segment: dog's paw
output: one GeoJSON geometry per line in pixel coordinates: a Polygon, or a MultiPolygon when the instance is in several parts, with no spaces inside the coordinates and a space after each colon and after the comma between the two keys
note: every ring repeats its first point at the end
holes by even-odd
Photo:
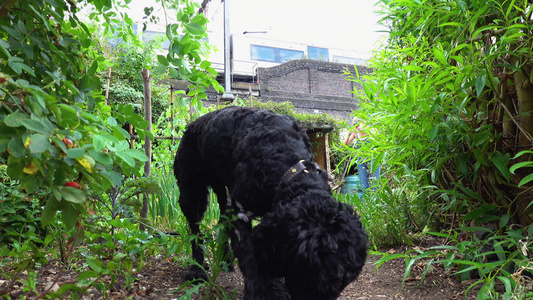
{"type": "Polygon", "coordinates": [[[185,276],[185,280],[188,281],[202,280],[207,281],[207,275],[205,271],[201,268],[198,266],[194,265],[193,267],[192,265],[185,276]]]}

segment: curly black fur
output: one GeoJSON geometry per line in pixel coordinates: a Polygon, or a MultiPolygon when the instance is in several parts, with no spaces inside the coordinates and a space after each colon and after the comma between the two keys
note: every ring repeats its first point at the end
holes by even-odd
{"type": "MultiPolygon", "coordinates": [[[[332,197],[326,173],[316,168],[313,162],[312,148],[307,136],[292,117],[263,110],[234,107],[230,107],[204,115],[189,125],[181,141],[174,164],[174,171],[180,190],[180,206],[188,221],[192,234],[199,234],[199,223],[207,207],[208,185],[216,194],[222,214],[226,215],[239,214],[240,218],[235,218],[229,231],[233,251],[239,262],[239,266],[245,278],[244,299],[335,299],[348,284],[357,278],[366,260],[366,236],[359,220],[351,207],[338,202],[332,197]],[[282,180],[283,174],[301,159],[307,170],[287,181],[282,180]],[[254,217],[262,217],[261,223],[253,229],[245,214],[254,217]],[[229,190],[230,200],[225,192],[229,190]]],[[[203,252],[197,243],[193,242],[193,257],[199,264],[203,264],[203,252]]],[[[205,278],[205,274],[199,267],[192,267],[188,275],[192,278],[205,278]]]]}

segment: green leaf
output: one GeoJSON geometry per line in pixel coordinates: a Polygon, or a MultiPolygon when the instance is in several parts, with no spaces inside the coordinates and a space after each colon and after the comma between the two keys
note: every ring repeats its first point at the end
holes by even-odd
{"type": "Polygon", "coordinates": [[[114,186],[120,186],[122,185],[123,175],[114,171],[101,171],[100,174],[109,180],[113,185],[114,186]]]}
{"type": "Polygon", "coordinates": [[[21,64],[22,66],[23,59],[13,56],[8,59],[8,64],[9,66],[15,73],[20,74],[22,73],[22,69],[21,64]]]}
{"type": "Polygon", "coordinates": [[[106,146],[108,139],[101,135],[94,135],[93,138],[93,146],[95,147],[96,151],[102,151],[106,146]]]}
{"type": "Polygon", "coordinates": [[[70,148],[72,149],[68,149],[66,153],[68,157],[74,159],[82,157],[85,152],[86,151],[82,148],[70,148]]]}
{"type": "Polygon", "coordinates": [[[169,74],[171,77],[172,78],[178,79],[180,78],[179,76],[179,72],[175,69],[177,68],[171,67],[169,69],[168,67],[169,74]]]}
{"type": "Polygon", "coordinates": [[[110,155],[106,153],[100,152],[93,149],[92,149],[88,151],[88,154],[96,161],[105,165],[112,165],[113,161],[110,155]]]}
{"type": "Polygon", "coordinates": [[[520,168],[525,167],[533,167],[533,161],[524,161],[526,162],[521,162],[513,165],[512,167],[511,165],[510,172],[513,174],[515,174],[515,171],[520,168]]]}
{"type": "Polygon", "coordinates": [[[119,157],[131,167],[133,167],[135,166],[135,162],[132,156],[131,156],[126,152],[118,152],[115,154],[119,157]]]}
{"type": "Polygon", "coordinates": [[[497,151],[493,153],[493,154],[490,158],[490,160],[497,168],[506,180],[508,183],[510,180],[510,175],[511,175],[508,167],[509,159],[509,154],[505,155],[498,151],[497,151]]]}
{"type": "Polygon", "coordinates": [[[480,218],[482,216],[488,214],[493,214],[495,209],[495,206],[491,205],[484,205],[467,213],[463,218],[463,220],[476,220],[480,218]]]}
{"type": "Polygon", "coordinates": [[[157,55],[157,61],[158,61],[160,65],[165,66],[169,66],[169,63],[166,57],[162,55],[157,55]]]}
{"type": "Polygon", "coordinates": [[[56,212],[60,206],[59,202],[56,199],[53,195],[50,195],[50,196],[47,201],[41,215],[41,222],[43,226],[47,225],[52,221],[55,216],[56,212]]]}
{"type": "Polygon", "coordinates": [[[516,9],[515,4],[515,0],[512,0],[509,4],[506,12],[505,13],[505,17],[506,19],[510,17],[509,16],[510,12],[514,9],[512,8],[516,9]]]}
{"type": "Polygon", "coordinates": [[[74,84],[73,82],[69,80],[65,80],[64,82],[63,80],[63,84],[68,88],[70,93],[79,95],[80,93],[78,89],[74,84]]]}
{"type": "Polygon", "coordinates": [[[5,117],[4,122],[7,126],[12,127],[19,127],[23,125],[23,121],[27,119],[29,119],[29,115],[24,113],[19,112],[17,111],[5,117]]]}
{"type": "Polygon", "coordinates": [[[90,256],[92,257],[87,257],[86,261],[91,269],[100,274],[107,274],[108,272],[108,270],[100,259],[90,256]]]}
{"type": "Polygon", "coordinates": [[[503,276],[495,276],[503,283],[504,283],[505,288],[506,292],[507,295],[507,293],[512,294],[514,290],[514,288],[513,287],[517,284],[514,282],[515,281],[503,276]]]}
{"type": "Polygon", "coordinates": [[[99,273],[93,270],[89,270],[82,273],[78,276],[78,281],[90,278],[99,278],[99,273]]]}
{"type": "Polygon", "coordinates": [[[436,232],[427,232],[427,234],[436,235],[434,236],[444,237],[449,239],[453,241],[454,241],[457,239],[453,236],[448,234],[436,232]]]}
{"type": "Polygon", "coordinates": [[[499,228],[503,228],[507,225],[510,218],[510,216],[507,212],[507,214],[503,215],[500,220],[499,224],[499,228]]]}
{"type": "Polygon", "coordinates": [[[414,264],[417,260],[413,258],[407,258],[406,256],[405,263],[406,261],[406,266],[403,279],[402,281],[402,285],[404,283],[406,279],[410,276],[411,270],[414,265],[414,264]]]}
{"type": "Polygon", "coordinates": [[[120,253],[116,253],[113,258],[114,261],[119,261],[123,259],[123,258],[127,256],[127,254],[119,252],[120,253]]]}
{"type": "Polygon", "coordinates": [[[129,149],[131,150],[126,150],[125,152],[132,157],[138,160],[143,162],[148,161],[148,158],[145,153],[142,152],[138,150],[134,149],[129,149]]]}
{"type": "Polygon", "coordinates": [[[155,139],[153,133],[151,131],[145,130],[144,132],[147,137],[152,141],[156,140],[155,139]]]}
{"type": "Polygon", "coordinates": [[[403,66],[402,68],[407,71],[417,71],[421,72],[425,71],[425,69],[419,66],[413,65],[406,65],[408,66],[403,66]]]}
{"type": "Polygon", "coordinates": [[[84,203],[86,200],[86,196],[84,192],[78,188],[72,187],[66,186],[68,187],[62,187],[62,192],[61,190],[62,198],[65,200],[72,203],[84,203]]]}
{"type": "Polygon", "coordinates": [[[18,179],[20,178],[23,171],[24,166],[22,162],[21,158],[17,158],[14,156],[9,156],[8,158],[7,171],[7,175],[11,177],[11,178],[18,179]]]}
{"type": "Polygon", "coordinates": [[[68,105],[64,104],[59,104],[62,116],[65,119],[76,119],[78,118],[78,114],[76,110],[72,107],[68,105]]]}
{"type": "Polygon", "coordinates": [[[205,27],[200,24],[196,23],[188,23],[190,24],[186,24],[185,27],[191,34],[196,35],[202,35],[205,33],[206,29],[205,27]]]}
{"type": "Polygon", "coordinates": [[[475,157],[477,162],[478,162],[482,165],[485,166],[489,165],[488,161],[486,160],[485,156],[481,150],[477,149],[476,148],[473,152],[474,156],[475,157]]]}
{"type": "Polygon", "coordinates": [[[465,24],[457,22],[448,22],[440,24],[439,23],[438,27],[450,26],[457,27],[465,27],[465,24]]]}
{"type": "Polygon", "coordinates": [[[68,204],[62,208],[62,220],[64,224],[65,224],[67,229],[72,229],[76,226],[78,212],[73,205],[69,204],[68,204]]]}
{"type": "Polygon", "coordinates": [[[10,141],[9,139],[0,139],[0,153],[7,151],[8,145],[10,141]]]}
{"type": "Polygon", "coordinates": [[[115,145],[115,151],[117,152],[121,152],[126,150],[129,149],[129,145],[128,141],[122,140],[123,141],[116,142],[115,145]]]}
{"type": "Polygon", "coordinates": [[[475,135],[473,141],[473,145],[476,146],[490,142],[491,136],[491,132],[487,131],[485,131],[475,135]]]}
{"type": "Polygon", "coordinates": [[[200,68],[205,69],[209,68],[212,64],[210,61],[205,60],[201,62],[200,67],[200,68]]]}
{"type": "Polygon", "coordinates": [[[35,134],[30,136],[30,141],[29,148],[31,153],[41,153],[49,149],[50,145],[50,141],[48,137],[40,134],[35,134]]]}
{"type": "Polygon", "coordinates": [[[512,159],[515,159],[525,154],[533,154],[533,151],[527,150],[523,150],[525,151],[522,151],[516,154],[512,159]]]}
{"type": "Polygon", "coordinates": [[[0,54],[2,54],[4,59],[7,59],[12,56],[11,55],[7,49],[11,48],[10,47],[8,42],[2,39],[1,41],[0,39],[0,54]]]}
{"type": "Polygon", "coordinates": [[[22,138],[13,138],[8,144],[7,149],[8,153],[15,157],[21,157],[25,155],[26,153],[26,149],[21,139],[22,138]]]}
{"type": "Polygon", "coordinates": [[[481,75],[483,76],[479,76],[476,80],[475,86],[476,90],[476,94],[478,98],[479,97],[483,91],[486,85],[486,75],[481,75]]]}
{"type": "Polygon", "coordinates": [[[41,183],[41,181],[36,177],[38,176],[26,176],[21,180],[20,181],[20,187],[21,189],[25,189],[27,193],[34,193],[39,187],[41,183]]]}
{"type": "Polygon", "coordinates": [[[113,136],[118,140],[123,141],[130,138],[130,134],[120,126],[116,126],[112,127],[113,136]]]}
{"type": "MultiPolygon", "coordinates": [[[[520,187],[532,181],[533,181],[533,173],[528,175],[519,182],[518,187],[520,187]]],[[[533,203],[532,201],[531,203],[533,203]]]]}
{"type": "Polygon", "coordinates": [[[98,62],[96,59],[91,65],[91,66],[88,71],[88,75],[92,75],[96,74],[96,73],[98,70],[98,62]]]}
{"type": "Polygon", "coordinates": [[[434,126],[430,129],[430,130],[428,134],[428,138],[429,136],[430,141],[433,141],[437,135],[438,133],[438,127],[440,126],[436,125],[434,126]]]}
{"type": "Polygon", "coordinates": [[[433,48],[432,46],[433,53],[436,59],[443,65],[448,65],[448,63],[446,59],[444,54],[438,47],[434,46],[433,48]]]}
{"type": "Polygon", "coordinates": [[[108,125],[112,127],[115,126],[119,125],[118,124],[115,118],[111,117],[108,117],[107,120],[108,125]]]}

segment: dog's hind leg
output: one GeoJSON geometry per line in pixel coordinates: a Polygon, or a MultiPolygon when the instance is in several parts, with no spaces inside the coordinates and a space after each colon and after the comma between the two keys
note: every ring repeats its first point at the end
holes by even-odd
{"type": "Polygon", "coordinates": [[[224,245],[224,260],[228,269],[230,272],[234,271],[234,257],[230,247],[230,242],[231,228],[232,226],[231,222],[231,218],[234,212],[228,210],[228,206],[231,205],[228,201],[227,190],[225,186],[221,184],[211,184],[212,189],[217,196],[217,201],[219,205],[220,215],[219,223],[223,223],[227,239],[224,245]]]}
{"type": "Polygon", "coordinates": [[[205,271],[199,266],[204,266],[204,255],[203,250],[200,246],[203,241],[199,225],[202,220],[208,204],[208,184],[206,181],[206,169],[203,164],[199,149],[197,147],[197,141],[194,134],[187,131],[184,135],[179,147],[173,166],[175,175],[180,192],[179,197],[179,205],[189,225],[191,235],[192,257],[198,265],[191,266],[185,280],[202,279],[208,279],[205,271]]]}
{"type": "Polygon", "coordinates": [[[179,204],[182,211],[188,222],[191,233],[192,241],[191,240],[192,248],[192,257],[198,265],[192,265],[186,276],[186,280],[202,279],[206,280],[207,276],[204,270],[199,266],[204,266],[204,254],[200,245],[203,241],[200,231],[199,224],[203,218],[207,205],[207,201],[208,193],[207,186],[201,187],[197,186],[194,188],[186,188],[180,186],[179,204]]]}

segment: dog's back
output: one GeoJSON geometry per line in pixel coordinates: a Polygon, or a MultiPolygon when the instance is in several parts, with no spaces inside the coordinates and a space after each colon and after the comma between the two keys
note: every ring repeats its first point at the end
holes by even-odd
{"type": "Polygon", "coordinates": [[[202,116],[188,126],[181,141],[174,165],[174,169],[180,190],[189,186],[210,186],[225,193],[226,186],[235,199],[249,211],[260,216],[270,209],[275,189],[284,173],[291,166],[302,159],[312,159],[311,145],[306,134],[297,124],[294,118],[269,111],[250,108],[229,107],[202,116]]]}

